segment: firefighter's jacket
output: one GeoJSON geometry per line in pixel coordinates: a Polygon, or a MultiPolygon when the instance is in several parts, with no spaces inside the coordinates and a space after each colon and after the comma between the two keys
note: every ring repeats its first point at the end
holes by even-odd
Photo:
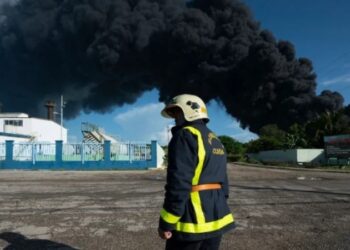
{"type": "Polygon", "coordinates": [[[173,136],[169,144],[168,151],[168,158],[167,181],[165,188],[165,198],[163,208],[160,213],[159,228],[165,231],[172,231],[174,239],[185,240],[189,241],[206,239],[220,235],[234,227],[234,218],[230,211],[226,200],[229,194],[226,167],[226,155],[224,147],[216,135],[207,128],[205,123],[201,120],[197,120],[180,127],[178,126],[172,129],[173,136]],[[191,192],[192,185],[209,184],[210,183],[218,183],[222,185],[221,189],[191,192]]]}

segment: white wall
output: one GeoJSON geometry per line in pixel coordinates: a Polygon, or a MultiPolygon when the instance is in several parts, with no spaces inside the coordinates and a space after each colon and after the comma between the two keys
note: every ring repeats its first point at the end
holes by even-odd
{"type": "Polygon", "coordinates": [[[269,162],[294,163],[320,163],[324,162],[325,158],[323,149],[293,149],[291,150],[280,150],[262,151],[258,153],[252,154],[247,154],[250,158],[261,161],[265,162],[269,162]]]}
{"type": "MultiPolygon", "coordinates": [[[[61,126],[53,121],[43,119],[35,118],[19,118],[0,118],[0,132],[20,134],[24,135],[28,135],[34,137],[34,141],[47,142],[53,143],[57,140],[61,140],[61,126]],[[23,120],[23,126],[16,126],[4,125],[4,120],[23,120]]],[[[31,139],[27,139],[12,137],[8,137],[0,136],[0,143],[6,140],[23,141],[27,141],[31,139]]],[[[62,131],[62,140],[67,143],[67,129],[63,128],[62,131]]]]}
{"type": "Polygon", "coordinates": [[[12,140],[16,142],[28,142],[29,139],[25,138],[17,138],[5,136],[0,136],[0,143],[5,143],[6,140],[12,140]]]}
{"type": "Polygon", "coordinates": [[[47,142],[51,142],[53,143],[57,140],[61,140],[61,139],[65,142],[67,142],[67,129],[63,128],[62,131],[62,139],[61,136],[61,126],[53,121],[40,119],[36,118],[30,118],[31,122],[30,127],[31,125],[31,130],[35,137],[36,137],[35,141],[47,142]]]}
{"type": "Polygon", "coordinates": [[[307,162],[320,163],[325,162],[325,156],[324,149],[298,149],[297,158],[297,162],[302,162],[309,163],[307,162]]]}
{"type": "Polygon", "coordinates": [[[163,167],[165,153],[162,147],[157,143],[157,168],[163,167]]]}

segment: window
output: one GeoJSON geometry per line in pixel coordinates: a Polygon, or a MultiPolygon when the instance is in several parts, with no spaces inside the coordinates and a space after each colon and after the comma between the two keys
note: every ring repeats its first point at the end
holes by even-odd
{"type": "Polygon", "coordinates": [[[22,128],[23,124],[23,120],[5,120],[5,125],[16,126],[21,126],[22,128]]]}

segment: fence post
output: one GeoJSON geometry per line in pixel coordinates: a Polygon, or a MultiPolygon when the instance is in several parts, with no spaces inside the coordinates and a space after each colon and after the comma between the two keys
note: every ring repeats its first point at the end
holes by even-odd
{"type": "Polygon", "coordinates": [[[110,162],[111,158],[111,141],[107,140],[105,140],[104,143],[104,159],[105,163],[106,163],[110,162]]]}
{"type": "Polygon", "coordinates": [[[62,163],[63,147],[63,141],[61,140],[57,140],[56,143],[56,149],[55,156],[56,166],[60,167],[61,165],[62,167],[62,163]]]}
{"type": "Polygon", "coordinates": [[[85,145],[82,141],[81,146],[81,152],[80,150],[81,154],[81,161],[83,165],[85,161],[85,145]]]}
{"type": "Polygon", "coordinates": [[[6,149],[6,154],[5,159],[8,163],[9,162],[13,161],[13,153],[14,141],[12,140],[7,140],[5,141],[6,149]]]}
{"type": "Polygon", "coordinates": [[[33,142],[31,146],[32,146],[32,161],[33,165],[35,165],[36,159],[36,146],[33,142]]]}
{"type": "Polygon", "coordinates": [[[152,140],[151,143],[151,159],[150,166],[148,167],[152,167],[156,168],[157,166],[157,142],[156,140],[152,140]]]}
{"type": "Polygon", "coordinates": [[[131,142],[129,141],[128,147],[129,159],[130,164],[132,161],[131,147],[131,142]]]}

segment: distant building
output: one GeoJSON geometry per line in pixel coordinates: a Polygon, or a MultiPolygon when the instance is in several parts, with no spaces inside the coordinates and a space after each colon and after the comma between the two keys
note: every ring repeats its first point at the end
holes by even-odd
{"type": "Polygon", "coordinates": [[[62,140],[67,143],[67,129],[61,126],[52,120],[37,118],[30,117],[24,113],[0,113],[0,144],[8,140],[12,140],[16,142],[46,142],[53,143],[57,140],[62,140]]]}
{"type": "Polygon", "coordinates": [[[344,134],[340,135],[326,136],[324,138],[325,150],[327,158],[348,159],[350,159],[350,134],[344,134]]]}

